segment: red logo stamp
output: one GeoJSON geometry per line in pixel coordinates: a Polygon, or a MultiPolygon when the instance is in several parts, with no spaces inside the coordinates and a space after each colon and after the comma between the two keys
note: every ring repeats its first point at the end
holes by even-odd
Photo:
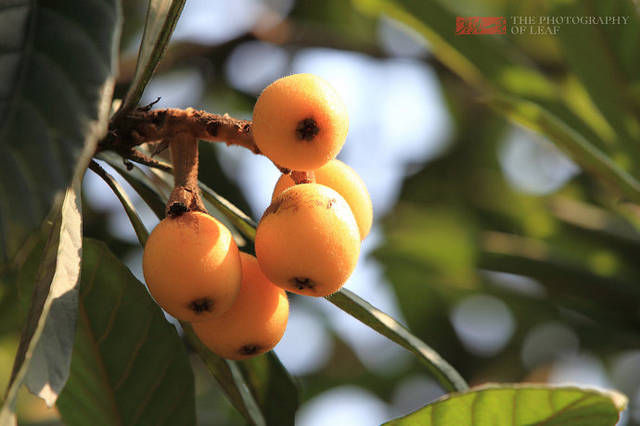
{"type": "Polygon", "coordinates": [[[495,34],[506,34],[506,17],[456,17],[456,35],[495,34]]]}

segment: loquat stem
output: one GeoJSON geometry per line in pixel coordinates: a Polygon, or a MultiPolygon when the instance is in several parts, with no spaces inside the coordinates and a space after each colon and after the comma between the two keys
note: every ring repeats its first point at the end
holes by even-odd
{"type": "Polygon", "coordinates": [[[174,188],[167,203],[166,212],[167,216],[178,216],[189,211],[198,211],[206,213],[207,211],[201,198],[198,185],[198,139],[188,133],[178,133],[171,140],[169,145],[173,164],[174,184],[174,188]]]}
{"type": "Polygon", "coordinates": [[[314,183],[315,183],[315,173],[312,171],[291,171],[290,175],[295,184],[314,183]]]}

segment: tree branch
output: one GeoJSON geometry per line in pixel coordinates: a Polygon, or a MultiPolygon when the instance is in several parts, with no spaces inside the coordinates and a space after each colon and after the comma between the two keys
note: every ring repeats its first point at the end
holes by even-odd
{"type": "MultiPolygon", "coordinates": [[[[187,135],[193,138],[213,142],[223,142],[228,145],[236,145],[244,147],[256,154],[263,155],[255,142],[252,133],[252,121],[232,118],[227,114],[222,115],[214,114],[190,108],[184,110],[175,108],[151,110],[147,107],[142,107],[110,124],[108,135],[98,143],[96,153],[108,150],[115,151],[125,159],[167,171],[171,170],[168,165],[152,158],[135,149],[136,146],[146,143],[154,143],[158,144],[173,140],[179,135],[187,135]]],[[[283,174],[288,174],[292,171],[273,163],[283,174]]]]}
{"type": "Polygon", "coordinates": [[[109,134],[98,144],[98,151],[113,150],[120,152],[125,152],[140,144],[161,142],[163,140],[171,140],[177,135],[185,133],[199,139],[214,142],[224,142],[228,145],[239,145],[249,149],[256,154],[261,154],[253,139],[250,121],[236,119],[226,115],[219,115],[188,108],[184,110],[171,108],[167,109],[149,110],[139,108],[111,125],[109,134]]]}

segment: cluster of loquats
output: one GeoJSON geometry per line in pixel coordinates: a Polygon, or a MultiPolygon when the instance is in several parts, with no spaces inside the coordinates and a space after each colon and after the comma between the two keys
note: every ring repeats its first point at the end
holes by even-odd
{"type": "Polygon", "coordinates": [[[253,135],[258,148],[281,167],[304,173],[306,182],[293,182],[298,173],[283,174],[277,182],[270,205],[264,213],[258,226],[255,241],[256,256],[264,273],[272,282],[288,291],[304,295],[319,297],[330,295],[340,289],[354,270],[359,256],[361,240],[368,234],[372,221],[372,204],[366,187],[355,171],[335,158],[344,144],[348,129],[348,120],[345,106],[333,88],[325,81],[311,74],[297,74],[279,79],[267,87],[259,97],[253,112],[253,135]]]}
{"type": "Polygon", "coordinates": [[[252,131],[256,146],[280,168],[296,171],[282,175],[276,184],[270,205],[263,214],[256,231],[255,244],[256,257],[239,251],[229,229],[207,213],[194,209],[176,210],[169,208],[167,217],[152,232],[145,246],[143,258],[143,272],[150,292],[159,305],[177,319],[192,323],[194,332],[212,352],[229,359],[243,359],[263,353],[274,348],[284,334],[289,314],[289,303],[285,291],[316,297],[326,296],[340,289],[355,269],[362,241],[369,232],[372,222],[372,204],[365,185],[355,171],[335,158],[345,142],[348,126],[346,108],[334,90],[323,80],[311,74],[296,74],[276,80],[262,92],[254,108],[252,131]]]}
{"type": "Polygon", "coordinates": [[[254,256],[239,251],[228,228],[211,216],[202,212],[187,212],[165,218],[151,233],[145,247],[143,257],[143,273],[151,295],[164,310],[179,320],[191,322],[194,331],[205,345],[218,355],[228,359],[242,359],[261,354],[273,348],[283,336],[288,319],[289,305],[286,293],[267,279],[261,271],[254,256]]]}

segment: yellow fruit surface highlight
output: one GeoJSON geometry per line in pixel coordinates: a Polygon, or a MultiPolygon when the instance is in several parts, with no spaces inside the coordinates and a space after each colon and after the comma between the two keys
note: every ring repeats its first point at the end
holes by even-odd
{"type": "Polygon", "coordinates": [[[189,212],[177,217],[169,217],[160,222],[151,233],[145,246],[143,257],[143,273],[151,294],[160,306],[173,316],[181,320],[195,322],[212,318],[225,312],[233,304],[240,288],[241,278],[241,266],[239,252],[230,232],[226,227],[214,218],[206,214],[198,212],[189,212]]]}
{"type": "Polygon", "coordinates": [[[255,142],[260,150],[279,166],[294,170],[313,170],[322,166],[337,155],[345,142],[348,130],[348,119],[346,107],[336,92],[326,81],[312,74],[294,74],[275,81],[265,89],[259,97],[254,107],[252,130],[255,142]]]}
{"type": "Polygon", "coordinates": [[[321,184],[300,184],[285,190],[276,198],[265,212],[258,226],[255,241],[256,254],[261,268],[267,277],[274,283],[291,292],[318,297],[326,296],[335,292],[346,282],[356,266],[360,248],[360,236],[357,224],[349,206],[342,196],[332,189],[321,184]]]}
{"type": "Polygon", "coordinates": [[[255,257],[245,253],[240,253],[242,264],[242,273],[243,277],[240,291],[237,299],[230,309],[221,316],[204,322],[193,324],[193,329],[203,343],[213,352],[224,358],[238,360],[258,355],[272,349],[281,339],[285,331],[289,313],[289,305],[286,293],[267,279],[262,272],[255,257]]]}
{"type": "MultiPolygon", "coordinates": [[[[350,167],[340,160],[334,159],[315,171],[315,177],[316,183],[327,186],[339,193],[349,205],[353,213],[359,228],[361,239],[364,239],[368,234],[372,225],[373,213],[372,202],[365,184],[357,173],[350,167]]],[[[295,185],[290,175],[282,174],[276,184],[272,197],[272,201],[284,190],[295,185]]]]}

